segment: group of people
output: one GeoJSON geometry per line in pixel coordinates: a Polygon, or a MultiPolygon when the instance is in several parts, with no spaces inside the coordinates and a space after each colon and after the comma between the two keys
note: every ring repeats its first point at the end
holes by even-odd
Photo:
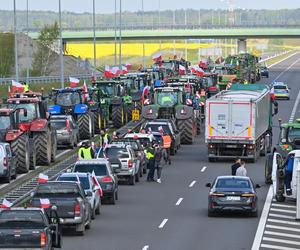
{"type": "Polygon", "coordinates": [[[236,176],[247,176],[247,171],[245,167],[245,162],[243,161],[239,158],[238,157],[235,161],[235,162],[231,167],[231,175],[236,176]]]}

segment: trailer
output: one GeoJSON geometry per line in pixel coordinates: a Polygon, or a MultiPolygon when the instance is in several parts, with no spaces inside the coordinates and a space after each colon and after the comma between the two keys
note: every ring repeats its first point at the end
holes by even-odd
{"type": "Polygon", "coordinates": [[[239,85],[233,86],[229,91],[223,91],[212,97],[206,100],[206,126],[205,139],[208,149],[208,157],[209,161],[214,161],[219,158],[234,158],[238,157],[255,162],[259,156],[263,156],[271,151],[272,143],[272,116],[278,113],[277,106],[271,97],[270,90],[268,85],[256,84],[254,85],[239,85]]]}

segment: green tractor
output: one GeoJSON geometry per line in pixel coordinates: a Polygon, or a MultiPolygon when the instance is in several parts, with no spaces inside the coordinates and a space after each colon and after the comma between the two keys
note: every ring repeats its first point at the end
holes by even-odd
{"type": "Polygon", "coordinates": [[[155,88],[154,95],[153,104],[148,105],[143,107],[142,112],[142,117],[145,119],[151,120],[159,118],[164,119],[171,119],[175,120],[178,128],[181,132],[181,143],[186,144],[192,144],[197,133],[196,118],[193,107],[189,106],[184,103],[184,93],[181,88],[173,87],[164,87],[162,88],[155,88]]]}

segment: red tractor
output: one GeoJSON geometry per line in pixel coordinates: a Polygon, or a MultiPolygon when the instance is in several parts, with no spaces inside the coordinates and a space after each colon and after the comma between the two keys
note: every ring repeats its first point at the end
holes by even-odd
{"type": "Polygon", "coordinates": [[[8,100],[7,98],[8,107],[14,109],[19,108],[23,108],[27,110],[26,116],[20,113],[19,120],[19,128],[23,131],[28,133],[30,139],[29,141],[32,149],[30,157],[31,161],[31,169],[34,169],[36,165],[48,165],[55,160],[57,148],[57,141],[56,132],[55,128],[51,126],[49,119],[49,115],[47,112],[47,103],[44,99],[42,95],[38,93],[26,93],[22,94],[16,94],[12,95],[8,100]]]}
{"type": "Polygon", "coordinates": [[[0,141],[10,143],[11,149],[14,157],[16,157],[16,168],[18,173],[25,173],[29,171],[30,167],[30,153],[29,136],[27,132],[19,128],[19,118],[21,111],[25,117],[27,113],[26,109],[14,109],[0,108],[0,141]]]}

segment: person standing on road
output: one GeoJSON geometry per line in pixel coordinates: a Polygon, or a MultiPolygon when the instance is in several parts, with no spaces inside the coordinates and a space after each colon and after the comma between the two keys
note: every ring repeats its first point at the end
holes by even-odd
{"type": "Polygon", "coordinates": [[[170,151],[172,140],[171,136],[165,133],[164,132],[163,139],[163,147],[165,150],[165,161],[166,165],[168,162],[170,166],[171,165],[170,152],[170,151]]]}
{"type": "Polygon", "coordinates": [[[234,177],[236,175],[236,171],[241,165],[241,160],[242,159],[238,158],[234,161],[236,162],[231,166],[231,173],[234,177]]]}
{"type": "Polygon", "coordinates": [[[236,176],[247,176],[247,171],[245,167],[245,162],[243,161],[241,161],[241,166],[237,168],[236,172],[236,176]]]}
{"type": "Polygon", "coordinates": [[[109,135],[106,131],[106,134],[104,130],[101,130],[100,133],[100,147],[103,148],[107,145],[108,145],[110,140],[109,135]]]}
{"type": "Polygon", "coordinates": [[[79,148],[78,155],[79,160],[87,160],[94,159],[95,157],[95,153],[93,149],[90,145],[89,142],[83,142],[81,147],[79,148]]]}
{"type": "Polygon", "coordinates": [[[288,195],[292,195],[291,183],[293,174],[294,160],[294,155],[292,154],[290,154],[285,164],[285,180],[286,194],[288,195]]]}
{"type": "Polygon", "coordinates": [[[155,147],[154,164],[155,168],[157,172],[157,182],[160,183],[161,183],[161,179],[162,167],[161,161],[163,156],[163,148],[158,144],[156,144],[155,147]]]}
{"type": "Polygon", "coordinates": [[[155,164],[154,157],[155,151],[152,145],[149,145],[146,149],[146,157],[148,161],[148,163],[147,167],[149,170],[147,178],[147,181],[154,181],[154,177],[155,167],[154,162],[155,164]]]}

